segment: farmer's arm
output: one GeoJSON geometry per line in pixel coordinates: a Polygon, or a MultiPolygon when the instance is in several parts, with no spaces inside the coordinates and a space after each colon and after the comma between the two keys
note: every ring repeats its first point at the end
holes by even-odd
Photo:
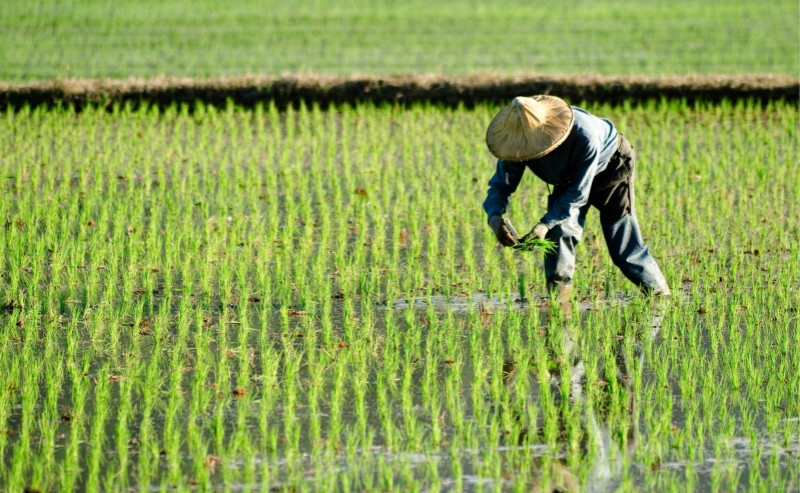
{"type": "Polygon", "coordinates": [[[540,222],[547,226],[547,230],[570,221],[572,227],[579,227],[577,220],[582,207],[588,203],[592,184],[600,166],[599,157],[600,144],[590,139],[586,141],[571,154],[569,165],[571,169],[567,182],[563,185],[556,188],[561,191],[555,194],[546,214],[542,218],[540,222]]]}
{"type": "Polygon", "coordinates": [[[509,196],[515,192],[523,174],[525,167],[523,164],[508,163],[498,159],[496,172],[489,182],[489,189],[483,207],[489,219],[494,215],[501,215],[505,213],[509,200],[509,196]]]}

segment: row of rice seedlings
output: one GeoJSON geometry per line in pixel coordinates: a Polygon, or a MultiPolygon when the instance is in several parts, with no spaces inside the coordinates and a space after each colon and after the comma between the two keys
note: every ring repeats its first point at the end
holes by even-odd
{"type": "MultiPolygon", "coordinates": [[[[796,311],[796,245],[798,181],[785,167],[796,159],[793,107],[777,103],[698,106],[666,102],[635,106],[589,108],[616,120],[639,152],[637,179],[639,218],[676,294],[660,323],[649,304],[603,305],[617,293],[634,293],[604,255],[595,217],[590,215],[575,282],[576,296],[600,311],[568,319],[557,311],[546,318],[514,301],[525,296],[534,307],[543,291],[539,258],[497,248],[479,208],[493,165],[479,136],[496,108],[342,107],[336,111],[196,108],[26,111],[3,115],[5,193],[0,203],[7,219],[1,242],[3,323],[1,370],[8,376],[7,398],[0,401],[0,481],[9,488],[116,490],[129,487],[187,488],[262,484],[265,488],[353,490],[406,488],[519,489],[600,481],[597,470],[614,470],[611,481],[660,488],[679,484],[779,488],[796,479],[798,361],[796,311]],[[499,297],[501,304],[458,313],[443,300],[474,296],[499,297]],[[392,308],[396,299],[427,299],[426,310],[392,308]],[[745,475],[717,460],[746,464],[745,475]]],[[[544,186],[527,177],[510,211],[518,225],[532,224],[544,208],[544,186]]]]}
{"type": "MultiPolygon", "coordinates": [[[[517,72],[626,75],[721,74],[779,73],[797,75],[796,3],[782,0],[758,8],[745,0],[664,5],[642,0],[626,4],[589,5],[567,17],[566,5],[550,0],[534,5],[519,1],[498,4],[461,1],[438,4],[416,1],[399,6],[392,2],[311,2],[289,7],[281,3],[245,1],[224,8],[215,2],[197,1],[190,10],[176,3],[151,9],[134,2],[120,4],[106,0],[93,0],[65,6],[53,0],[43,0],[34,7],[24,3],[3,4],[0,25],[4,47],[0,76],[5,81],[33,82],[63,78],[197,77],[202,78],[291,74],[307,75],[311,84],[320,78],[314,74],[492,74],[505,75],[517,72]],[[538,30],[541,43],[551,47],[546,58],[526,49],[529,34],[520,26],[546,17],[549,21],[538,30]],[[616,20],[631,27],[615,36],[607,36],[607,26],[616,20]],[[489,42],[497,32],[503,32],[508,46],[498,46],[489,42]],[[632,45],[638,49],[625,59],[613,56],[632,45]],[[566,29],[571,22],[583,26],[579,32],[566,29]],[[687,47],[702,51],[706,56],[697,58],[687,47]]],[[[348,91],[338,90],[335,96],[356,96],[359,87],[348,91]]]]}

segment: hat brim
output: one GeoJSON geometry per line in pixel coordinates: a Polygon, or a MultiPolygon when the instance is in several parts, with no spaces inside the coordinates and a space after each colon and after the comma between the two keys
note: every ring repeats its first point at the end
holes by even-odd
{"type": "Polygon", "coordinates": [[[505,107],[494,117],[487,130],[486,137],[487,146],[492,154],[500,160],[514,162],[528,161],[542,157],[561,145],[568,136],[574,124],[574,112],[566,102],[558,97],[546,95],[540,95],[529,98],[517,98],[527,102],[527,106],[511,104],[505,107]],[[535,116],[528,116],[533,110],[537,111],[535,116]],[[538,121],[539,116],[543,116],[542,120],[538,121]],[[520,118],[524,124],[519,124],[520,118]]]}

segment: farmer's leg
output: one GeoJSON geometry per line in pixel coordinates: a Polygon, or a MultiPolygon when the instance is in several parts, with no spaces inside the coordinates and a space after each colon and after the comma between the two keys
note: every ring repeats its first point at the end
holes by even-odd
{"type": "Polygon", "coordinates": [[[619,149],[612,157],[606,170],[598,177],[598,191],[593,190],[590,202],[600,210],[602,228],[611,258],[624,275],[646,293],[670,293],[667,284],[656,262],[644,242],[638,223],[634,208],[634,172],[635,154],[628,141],[622,137],[619,149]]]}
{"type": "MultiPolygon", "coordinates": [[[[556,226],[548,231],[546,238],[555,242],[556,248],[553,252],[544,254],[544,267],[548,290],[570,285],[573,277],[575,264],[575,255],[574,251],[582,236],[588,204],[580,212],[579,217],[575,219],[556,226]]],[[[549,198],[550,203],[561,190],[557,187],[549,198]]]]}
{"type": "Polygon", "coordinates": [[[607,221],[602,224],[603,230],[608,248],[612,259],[626,277],[638,286],[646,293],[660,293],[665,294],[669,292],[666,281],[655,260],[650,253],[643,240],[635,213],[625,215],[625,216],[612,223],[607,221]]]}

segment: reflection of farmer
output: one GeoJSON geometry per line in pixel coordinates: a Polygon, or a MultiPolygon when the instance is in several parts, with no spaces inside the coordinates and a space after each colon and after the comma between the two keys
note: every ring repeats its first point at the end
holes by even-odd
{"type": "MultiPolygon", "coordinates": [[[[533,360],[524,365],[536,376],[523,385],[516,381],[518,360],[504,360],[502,370],[504,384],[513,395],[509,397],[508,402],[542,401],[544,392],[550,392],[554,409],[558,409],[558,424],[560,433],[564,440],[560,445],[566,448],[571,447],[566,430],[573,426],[573,417],[579,413],[582,438],[580,445],[582,454],[581,471],[571,470],[565,459],[540,457],[529,463],[532,469],[529,475],[532,483],[525,491],[597,492],[618,490],[626,474],[623,466],[625,454],[632,459],[639,443],[638,405],[643,397],[641,393],[642,386],[634,383],[645,371],[645,354],[640,342],[634,342],[633,351],[626,350],[625,337],[615,337],[610,346],[615,358],[601,358],[594,363],[595,385],[602,383],[595,391],[588,388],[587,369],[582,358],[574,327],[567,325],[560,328],[548,327],[543,335],[547,348],[547,361],[544,366],[533,360]],[[620,393],[627,397],[627,404],[612,417],[611,412],[620,393]],[[549,381],[549,389],[541,385],[542,381],[549,381]],[[521,391],[527,395],[523,396],[515,394],[521,391]],[[610,385],[612,378],[617,385],[610,385]]],[[[530,428],[524,429],[519,436],[507,436],[505,446],[527,446],[547,443],[542,418],[528,422],[530,428]]],[[[652,341],[657,340],[665,307],[659,305],[649,320],[646,337],[652,341]]],[[[503,410],[522,420],[524,404],[514,404],[503,410]]],[[[518,471],[503,471],[508,476],[518,476],[518,471]]]]}
{"type": "Polygon", "coordinates": [[[581,238],[586,215],[590,204],[599,210],[602,228],[611,258],[625,276],[647,293],[669,295],[670,291],[660,270],[643,241],[634,210],[634,151],[629,143],[608,120],[596,117],[553,96],[516,97],[495,116],[488,128],[486,138],[489,149],[498,159],[496,174],[490,179],[487,197],[483,205],[489,219],[489,225],[503,246],[512,246],[515,242],[502,219],[511,195],[516,189],[526,167],[554,188],[548,199],[548,211],[523,239],[538,237],[556,241],[556,251],[545,255],[544,266],[548,289],[557,289],[561,301],[568,299],[575,265],[574,249],[581,238]]]}

